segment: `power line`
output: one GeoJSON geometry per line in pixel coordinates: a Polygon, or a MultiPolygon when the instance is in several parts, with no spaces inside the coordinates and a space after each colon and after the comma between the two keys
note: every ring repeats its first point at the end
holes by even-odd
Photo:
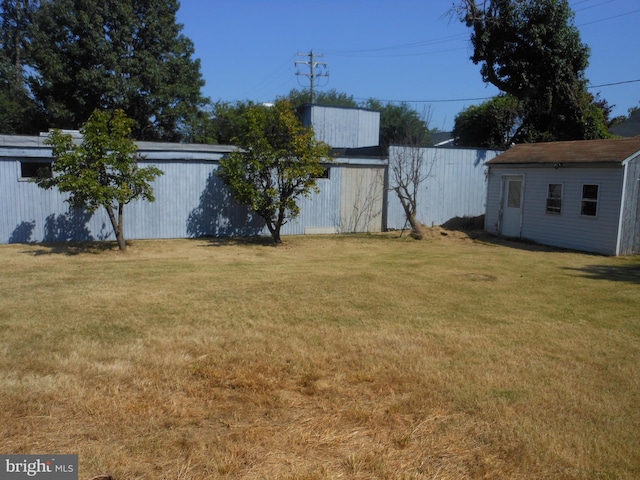
{"type": "MultiPolygon", "coordinates": [[[[379,99],[375,99],[381,102],[392,103],[436,103],[459,102],[475,101],[484,100],[488,100],[495,97],[478,97],[474,98],[447,99],[416,100],[397,100],[379,99]]],[[[368,98],[362,98],[354,97],[354,99],[359,100],[368,100],[368,98]]]]}
{"type": "Polygon", "coordinates": [[[635,80],[630,80],[617,82],[598,85],[587,86],[589,87],[586,87],[590,89],[597,88],[611,86],[615,86],[624,84],[635,83],[640,82],[640,78],[635,80]]]}
{"type": "MultiPolygon", "coordinates": [[[[617,0],[608,0],[597,4],[588,6],[575,10],[573,11],[575,12],[579,12],[593,8],[600,6],[605,4],[612,3],[617,0]]],[[[578,2],[581,3],[585,3],[583,2],[578,2]]]]}
{"type": "MultiPolygon", "coordinates": [[[[381,55],[376,55],[376,53],[387,52],[396,50],[411,49],[432,46],[438,44],[451,42],[468,38],[468,33],[462,33],[426,40],[408,43],[368,49],[338,50],[327,51],[328,54],[338,56],[373,58],[400,57],[409,56],[422,56],[431,54],[444,53],[460,50],[467,48],[454,48],[445,50],[425,52],[401,53],[394,54],[388,53],[381,55]]],[[[577,27],[581,27],[622,17],[640,12],[640,9],[638,9],[616,15],[595,20],[577,25],[577,27]]],[[[578,12],[611,3],[617,0],[607,0],[597,4],[584,7],[574,11],[578,12]]],[[[574,6],[586,3],[591,0],[584,0],[574,4],[574,6]]]]}
{"type": "MultiPolygon", "coordinates": [[[[442,99],[418,100],[399,100],[377,99],[381,102],[392,103],[444,103],[463,102],[474,101],[489,100],[495,97],[477,97],[473,98],[442,99]]],[[[640,82],[640,78],[635,80],[631,80],[588,86],[588,89],[600,88],[605,87],[640,82]]],[[[368,100],[368,98],[354,98],[357,100],[368,100]]]]}
{"type": "Polygon", "coordinates": [[[614,19],[640,12],[640,8],[632,11],[617,15],[609,17],[603,18],[589,22],[583,23],[577,26],[580,27],[597,23],[614,19]]]}

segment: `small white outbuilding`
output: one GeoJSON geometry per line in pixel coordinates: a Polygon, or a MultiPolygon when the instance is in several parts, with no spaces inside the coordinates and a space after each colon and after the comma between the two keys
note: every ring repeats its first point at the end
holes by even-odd
{"type": "Polygon", "coordinates": [[[609,255],[640,254],[640,137],[629,138],[520,144],[487,162],[488,172],[485,230],[497,235],[531,240],[541,244],[609,255]]]}

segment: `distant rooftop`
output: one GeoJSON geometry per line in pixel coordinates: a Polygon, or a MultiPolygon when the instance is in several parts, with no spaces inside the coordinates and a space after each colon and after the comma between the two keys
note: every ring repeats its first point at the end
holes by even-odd
{"type": "Polygon", "coordinates": [[[626,137],[631,137],[640,136],[640,109],[632,113],[627,120],[609,129],[610,133],[617,136],[626,137]]]}

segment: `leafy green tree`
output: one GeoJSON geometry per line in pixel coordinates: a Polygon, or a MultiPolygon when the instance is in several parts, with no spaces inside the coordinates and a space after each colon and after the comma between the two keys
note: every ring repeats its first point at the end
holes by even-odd
{"type": "MultiPolygon", "coordinates": [[[[350,95],[343,92],[339,92],[334,89],[326,91],[317,91],[314,93],[315,97],[315,104],[319,105],[328,106],[357,107],[359,106],[357,101],[350,95]]],[[[295,108],[310,103],[311,94],[310,89],[304,89],[300,90],[296,89],[292,89],[287,96],[281,99],[290,102],[295,108]]]]}
{"type": "Polygon", "coordinates": [[[200,62],[191,58],[195,50],[192,42],[181,33],[182,25],[176,23],[178,0],[139,0],[106,2],[102,0],[41,0],[41,5],[34,13],[31,34],[31,61],[34,71],[29,80],[31,90],[47,115],[49,124],[53,127],[75,129],[88,119],[94,109],[122,109],[134,122],[132,127],[135,138],[142,140],[179,141],[192,136],[192,130],[199,120],[194,118],[207,101],[200,94],[204,83],[200,71],[200,62]]]}
{"type": "Polygon", "coordinates": [[[35,133],[44,126],[36,104],[29,94],[24,76],[29,44],[28,37],[29,26],[33,12],[36,7],[36,0],[1,0],[0,5],[1,22],[0,39],[0,133],[21,134],[35,133]]]}
{"type": "Polygon", "coordinates": [[[542,141],[599,138],[606,136],[606,123],[603,119],[603,113],[586,89],[585,71],[588,65],[589,48],[581,42],[579,31],[573,24],[573,14],[567,0],[489,0],[481,2],[474,0],[463,0],[453,9],[472,31],[471,40],[474,50],[472,61],[480,65],[483,80],[494,85],[503,92],[516,98],[522,103],[524,114],[518,141],[542,141]]]}
{"type": "Polygon", "coordinates": [[[524,112],[521,104],[515,97],[508,95],[500,95],[478,106],[471,106],[456,116],[454,125],[453,134],[456,145],[467,147],[499,149],[506,149],[518,138],[524,112]]]}
{"type": "Polygon", "coordinates": [[[280,230],[287,221],[299,216],[300,210],[297,200],[303,196],[307,196],[317,189],[316,179],[322,175],[325,168],[323,164],[331,161],[329,157],[330,149],[326,144],[317,140],[311,128],[303,127],[290,103],[285,101],[277,101],[273,107],[251,105],[242,115],[244,122],[242,131],[232,142],[240,148],[221,160],[218,174],[229,188],[237,201],[248,206],[264,220],[275,244],[281,243],[280,230]]]}
{"type": "Polygon", "coordinates": [[[108,214],[120,250],[126,250],[126,243],[124,235],[124,206],[134,200],[141,199],[153,202],[155,198],[150,183],[164,173],[156,167],[138,168],[137,148],[131,136],[132,119],[127,118],[122,109],[111,112],[95,110],[81,130],[82,143],[78,145],[70,134],[63,133],[59,130],[53,130],[46,142],[53,147],[52,175],[40,175],[34,180],[41,188],[50,189],[56,187],[60,192],[69,193],[68,203],[75,208],[85,208],[89,211],[94,211],[100,207],[104,207],[108,214]]]}
{"type": "Polygon", "coordinates": [[[260,106],[252,101],[238,101],[234,103],[226,102],[218,102],[214,105],[213,114],[211,121],[212,135],[215,139],[215,143],[228,145],[232,144],[235,139],[240,136],[245,127],[246,122],[245,113],[251,108],[260,106]]]}
{"type": "Polygon", "coordinates": [[[428,120],[422,116],[407,103],[403,102],[399,104],[388,103],[384,104],[376,99],[370,99],[362,105],[366,108],[380,111],[380,145],[385,149],[392,145],[426,146],[432,144],[431,135],[431,131],[428,125],[428,120]]]}

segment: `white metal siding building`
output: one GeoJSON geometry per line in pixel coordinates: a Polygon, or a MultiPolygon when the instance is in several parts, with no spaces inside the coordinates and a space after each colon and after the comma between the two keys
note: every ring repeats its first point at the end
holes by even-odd
{"type": "MultiPolygon", "coordinates": [[[[405,215],[395,193],[389,190],[389,158],[378,149],[379,111],[312,105],[299,110],[304,123],[313,126],[319,137],[334,148],[334,163],[330,165],[327,178],[318,179],[319,192],[299,200],[302,215],[283,226],[281,234],[299,234],[351,232],[375,232],[405,227],[405,215]]],[[[126,239],[149,239],[269,235],[263,221],[255,213],[234,201],[230,193],[216,173],[220,159],[233,150],[234,146],[174,144],[138,141],[141,166],[154,165],[165,173],[153,182],[155,202],[135,201],[126,206],[124,230],[126,239]]],[[[44,190],[28,180],[41,164],[51,162],[51,148],[44,144],[45,137],[0,136],[0,243],[114,239],[110,223],[102,208],[91,214],[81,210],[70,210],[65,197],[56,190],[44,190]]],[[[486,189],[484,162],[498,155],[498,151],[446,148],[425,148],[416,150],[425,156],[425,180],[418,195],[418,220],[427,225],[441,224],[456,216],[474,216],[483,214],[486,189]]],[[[393,147],[390,152],[391,159],[404,147],[393,147]]]]}
{"type": "MultiPolygon", "coordinates": [[[[216,173],[221,158],[236,147],[213,145],[191,145],[139,142],[140,166],[157,166],[165,173],[152,183],[156,202],[134,201],[125,207],[125,238],[130,239],[191,238],[206,236],[218,237],[268,235],[264,222],[252,211],[234,201],[230,193],[216,173]]],[[[0,218],[0,243],[15,243],[113,239],[110,221],[102,208],[92,214],[81,210],[72,210],[64,200],[68,197],[55,190],[43,190],[29,180],[27,171],[51,161],[51,148],[45,145],[42,137],[0,136],[0,205],[3,212],[0,218]]],[[[318,179],[319,192],[300,200],[302,214],[285,225],[281,234],[379,231],[383,229],[381,207],[384,196],[383,184],[371,183],[372,179],[384,177],[386,160],[380,158],[358,159],[339,156],[329,168],[328,178],[318,179]],[[354,196],[351,189],[357,184],[366,184],[371,198],[354,196]],[[359,212],[372,206],[380,211],[365,222],[359,212]]]]}

